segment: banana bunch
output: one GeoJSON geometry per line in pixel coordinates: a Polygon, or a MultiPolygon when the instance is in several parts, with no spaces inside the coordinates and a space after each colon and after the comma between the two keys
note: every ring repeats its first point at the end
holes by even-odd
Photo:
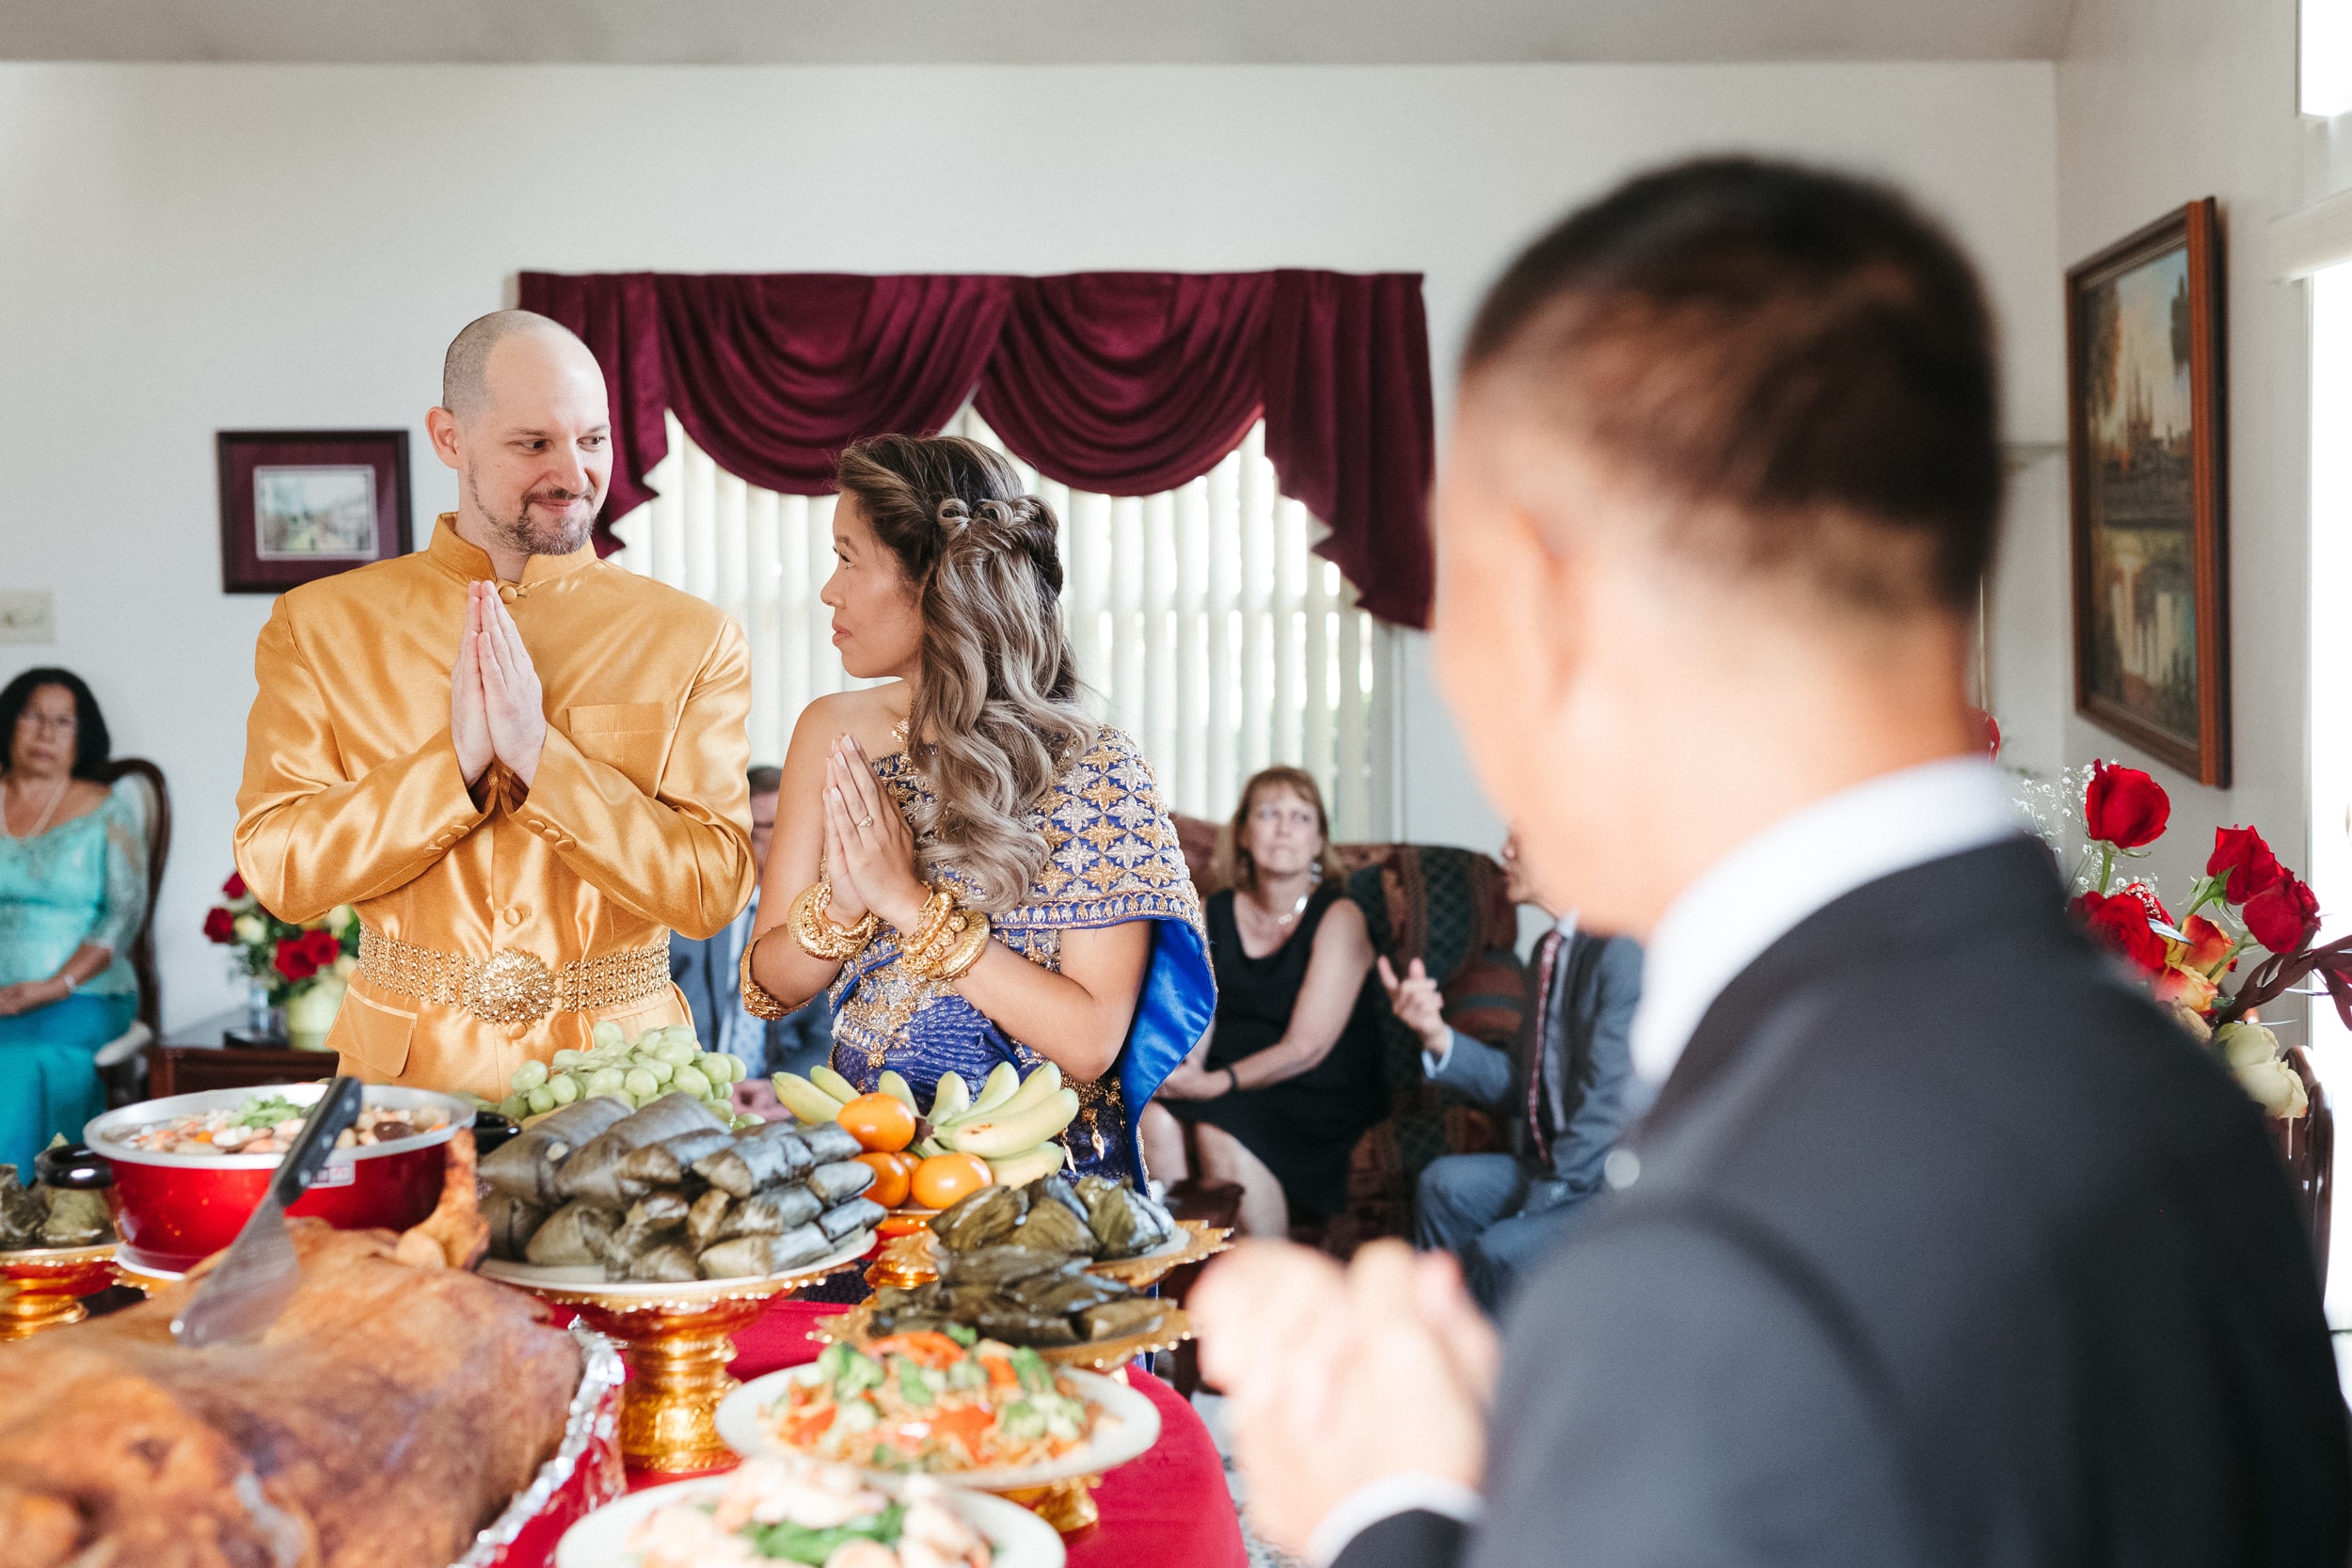
{"type": "Polygon", "coordinates": [[[647,1030],[633,1042],[625,1041],[619,1024],[608,1021],[595,1025],[591,1050],[559,1049],[548,1062],[526,1061],[510,1077],[510,1095],[495,1108],[518,1121],[600,1095],[613,1097],[641,1108],[666,1095],[684,1091],[735,1120],[733,1114],[731,1085],[747,1075],[748,1066],[733,1054],[702,1052],[691,1024],[647,1030]]]}
{"type": "MultiPolygon", "coordinates": [[[[923,1108],[908,1082],[894,1070],[882,1073],[877,1090],[901,1101],[922,1124],[911,1151],[926,1159],[947,1153],[970,1154],[985,1161],[996,1184],[1020,1185],[1060,1169],[1066,1152],[1057,1140],[1079,1113],[1077,1093],[1064,1085],[1059,1069],[1048,1061],[1024,1080],[1013,1063],[997,1063],[976,1095],[959,1073],[943,1074],[929,1109],[923,1108]]],[[[830,1067],[817,1067],[806,1076],[780,1072],[772,1079],[779,1101],[803,1122],[832,1121],[861,1092],[830,1067]]]]}

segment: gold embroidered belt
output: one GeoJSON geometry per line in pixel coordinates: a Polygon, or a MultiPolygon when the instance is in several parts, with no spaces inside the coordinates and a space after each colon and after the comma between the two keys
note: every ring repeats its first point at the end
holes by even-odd
{"type": "Polygon", "coordinates": [[[671,986],[668,946],[603,954],[552,968],[533,953],[504,949],[483,958],[445,953],[389,938],[362,926],[358,973],[376,988],[419,1001],[465,1007],[485,1022],[503,1024],[536,1022],[554,1010],[586,1011],[620,1006],[652,997],[671,986]]]}

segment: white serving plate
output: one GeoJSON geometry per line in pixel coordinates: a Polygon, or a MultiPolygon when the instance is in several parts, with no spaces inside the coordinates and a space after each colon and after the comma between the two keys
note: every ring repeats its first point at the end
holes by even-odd
{"type": "MultiPolygon", "coordinates": [[[[1087,1402],[1100,1407],[1088,1440],[1058,1459],[1028,1466],[971,1469],[937,1473],[936,1478],[955,1486],[995,1492],[1017,1491],[1105,1472],[1144,1453],[1158,1440],[1161,1425],[1158,1410],[1146,1396],[1125,1384],[1098,1373],[1057,1368],[1087,1402]]],[[[755,1378],[730,1394],[718,1407],[714,1421],[721,1439],[744,1455],[797,1452],[769,1434],[761,1416],[795,1384],[817,1381],[822,1375],[814,1362],[755,1378]]],[[[860,1473],[886,1478],[893,1472],[864,1470],[860,1473]]]]}
{"type": "MultiPolygon", "coordinates": [[[[635,1568],[642,1555],[628,1544],[630,1538],[645,1516],[661,1508],[723,1493],[729,1478],[718,1475],[674,1482],[638,1492],[596,1511],[570,1527],[557,1547],[553,1568],[635,1568]]],[[[1063,1568],[1067,1557],[1059,1533],[1028,1510],[997,1497],[950,1487],[946,1489],[947,1504],[990,1543],[993,1568],[1063,1568]]],[[[877,1489],[896,1496],[898,1478],[881,1478],[877,1489]]]]}
{"type": "Polygon", "coordinates": [[[873,1243],[872,1230],[853,1232],[835,1252],[816,1260],[768,1275],[676,1282],[608,1282],[601,1268],[590,1266],[548,1267],[485,1258],[477,1267],[483,1276],[519,1287],[560,1291],[593,1292],[617,1302],[666,1299],[681,1291],[759,1286],[780,1280],[801,1280],[832,1271],[861,1259],[873,1243]]]}

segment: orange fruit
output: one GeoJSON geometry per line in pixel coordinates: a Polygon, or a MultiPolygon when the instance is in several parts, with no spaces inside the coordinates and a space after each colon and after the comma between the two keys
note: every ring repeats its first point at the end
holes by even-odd
{"type": "Polygon", "coordinates": [[[835,1118],[867,1151],[893,1152],[903,1149],[914,1139],[917,1126],[915,1116],[903,1103],[888,1094],[877,1092],[862,1095],[845,1104],[835,1118]]]}
{"type": "Polygon", "coordinates": [[[876,1173],[874,1182],[863,1196],[886,1208],[896,1208],[905,1204],[910,1191],[913,1173],[917,1163],[901,1153],[884,1151],[865,1152],[853,1158],[868,1166],[876,1173]]]}
{"type": "Polygon", "coordinates": [[[923,1160],[914,1173],[911,1190],[915,1202],[927,1208],[945,1210],[973,1192],[993,1183],[993,1174],[984,1160],[973,1155],[962,1153],[946,1153],[923,1160]]]}

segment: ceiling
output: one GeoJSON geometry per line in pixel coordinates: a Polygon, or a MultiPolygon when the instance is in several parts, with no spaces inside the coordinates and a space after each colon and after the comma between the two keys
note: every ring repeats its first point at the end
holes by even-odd
{"type": "Polygon", "coordinates": [[[560,63],[1287,63],[1384,64],[2052,58],[2058,53],[2070,0],[0,0],[0,59],[198,61],[560,63]]]}

